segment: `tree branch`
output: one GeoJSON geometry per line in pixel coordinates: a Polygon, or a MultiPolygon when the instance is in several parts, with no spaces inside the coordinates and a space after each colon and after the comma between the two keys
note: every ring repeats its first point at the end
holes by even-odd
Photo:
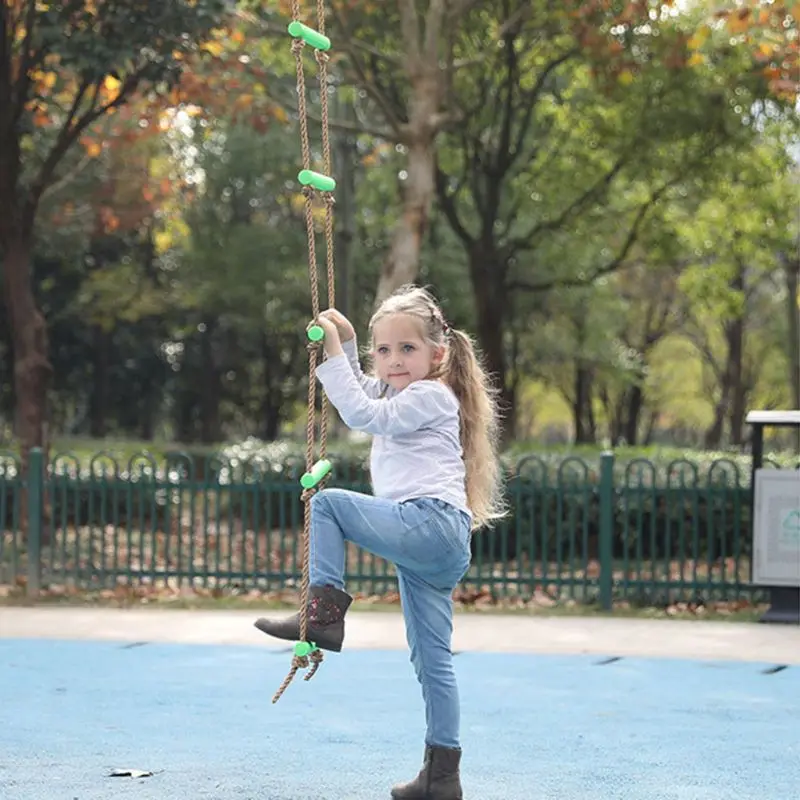
{"type": "Polygon", "coordinates": [[[45,187],[40,196],[40,201],[57,192],[72,182],[93,160],[92,156],[85,154],[84,156],[74,168],[57,180],[45,187]]]}
{"type": "Polygon", "coordinates": [[[618,159],[608,172],[581,194],[571,203],[555,218],[537,223],[530,228],[526,233],[513,239],[509,243],[512,249],[517,250],[529,249],[533,240],[543,232],[559,229],[572,217],[581,210],[586,203],[608,188],[627,162],[628,153],[618,159]]]}
{"type": "MultiPolygon", "coordinates": [[[[530,92],[525,94],[525,99],[523,103],[526,109],[518,130],[509,166],[517,159],[522,151],[524,141],[528,133],[538,98],[544,87],[546,81],[556,69],[580,53],[580,48],[573,48],[554,59],[542,70],[530,92]]],[[[539,147],[535,147],[531,155],[531,161],[535,157],[539,147]]]]}
{"type": "Polygon", "coordinates": [[[68,150],[86,128],[110,110],[123,104],[137,88],[149,63],[145,63],[127,77],[120,87],[118,95],[112,100],[98,107],[97,102],[103,78],[98,79],[91,83],[85,78],[78,88],[71,108],[55,142],[31,186],[23,214],[23,224],[26,230],[31,229],[37,208],[45,189],[52,182],[56,168],[68,150]],[[94,90],[88,109],[76,119],[80,106],[86,93],[91,86],[94,90]]]}
{"type": "Polygon", "coordinates": [[[682,175],[665,183],[649,196],[647,201],[640,207],[626,236],[616,255],[605,264],[596,268],[589,276],[560,279],[556,278],[540,283],[531,283],[520,281],[514,281],[508,285],[509,290],[522,290],[534,292],[546,291],[555,288],[566,288],[585,287],[591,285],[599,278],[617,270],[624,262],[628,254],[638,238],[640,229],[650,210],[660,199],[667,190],[681,179],[682,175]]]}
{"type": "Polygon", "coordinates": [[[474,240],[460,220],[455,202],[455,195],[450,192],[447,185],[448,177],[439,166],[437,157],[435,168],[435,173],[436,187],[441,207],[452,229],[463,243],[468,246],[472,244],[474,240]]]}
{"type": "Polygon", "coordinates": [[[395,69],[401,69],[403,65],[401,59],[395,55],[379,49],[359,39],[351,39],[347,40],[348,52],[352,49],[361,51],[369,54],[377,59],[382,60],[395,69]]]}
{"type": "MultiPolygon", "coordinates": [[[[342,131],[359,134],[364,134],[379,138],[392,143],[400,143],[402,138],[397,131],[369,127],[357,122],[351,122],[340,120],[335,120],[329,119],[328,124],[331,128],[342,131]]],[[[322,123],[322,118],[307,110],[307,115],[308,119],[317,123],[322,123]]],[[[298,108],[290,103],[286,105],[293,113],[298,113],[298,108]]]]}
{"type": "Polygon", "coordinates": [[[376,104],[383,114],[387,123],[392,129],[397,137],[402,136],[401,131],[402,123],[396,114],[392,104],[384,94],[368,76],[363,62],[356,51],[359,49],[353,46],[353,38],[345,16],[339,12],[334,4],[332,10],[336,23],[342,34],[344,48],[348,54],[350,63],[355,71],[359,85],[363,88],[376,104]]]}
{"type": "MultiPolygon", "coordinates": [[[[21,47],[22,55],[17,74],[17,84],[15,96],[12,102],[11,115],[11,121],[12,129],[17,126],[25,107],[25,101],[31,82],[30,73],[38,58],[43,57],[43,51],[39,51],[38,56],[34,57],[32,50],[32,41],[35,29],[36,11],[36,0],[29,0],[26,10],[24,25],[25,29],[25,35],[21,47]]],[[[16,24],[12,33],[16,33],[16,24]]]]}

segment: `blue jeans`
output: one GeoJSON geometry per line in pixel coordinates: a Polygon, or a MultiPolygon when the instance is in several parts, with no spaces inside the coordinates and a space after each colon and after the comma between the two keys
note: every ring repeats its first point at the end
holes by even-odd
{"type": "Polygon", "coordinates": [[[344,591],[345,543],[350,541],[367,551],[395,563],[411,659],[421,686],[426,713],[426,745],[459,748],[460,705],[451,649],[453,622],[452,591],[468,569],[470,561],[470,525],[468,516],[443,501],[429,498],[414,499],[402,503],[339,489],[326,489],[313,496],[310,547],[310,584],[331,585],[344,591]]]}

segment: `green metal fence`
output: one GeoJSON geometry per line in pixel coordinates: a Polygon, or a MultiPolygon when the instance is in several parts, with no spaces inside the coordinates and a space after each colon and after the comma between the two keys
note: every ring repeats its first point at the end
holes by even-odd
{"type": "MultiPolygon", "coordinates": [[[[31,597],[48,587],[72,587],[84,590],[167,585],[176,589],[233,592],[292,590],[301,574],[302,505],[298,483],[304,465],[210,461],[200,464],[181,454],[159,463],[144,453],[122,464],[103,452],[82,463],[73,455],[56,455],[45,468],[41,451],[32,450],[29,477],[23,480],[16,455],[0,453],[0,583],[25,585],[31,597]]],[[[704,470],[686,460],[659,467],[644,459],[621,465],[609,452],[595,464],[570,456],[554,466],[535,456],[521,460],[506,481],[510,514],[497,528],[474,536],[472,565],[459,591],[506,600],[544,593],[557,600],[600,603],[608,609],[619,600],[645,605],[682,601],[733,600],[750,596],[751,504],[749,481],[732,461],[718,460],[704,470]]],[[[352,547],[347,558],[348,589],[369,595],[392,593],[397,585],[390,563],[352,547]]],[[[330,485],[367,492],[367,475],[353,466],[336,470],[330,485]]]]}

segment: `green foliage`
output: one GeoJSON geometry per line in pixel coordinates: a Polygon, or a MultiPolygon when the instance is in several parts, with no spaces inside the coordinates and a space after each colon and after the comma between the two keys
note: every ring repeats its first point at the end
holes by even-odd
{"type": "MultiPolygon", "coordinates": [[[[79,0],[57,3],[20,4],[16,16],[6,3],[3,10],[13,56],[27,70],[14,78],[11,71],[0,73],[0,81],[8,81],[4,96],[13,97],[13,103],[1,112],[19,124],[6,129],[5,137],[31,136],[38,128],[45,128],[45,136],[39,134],[37,147],[29,137],[21,143],[25,154],[24,167],[32,186],[34,203],[54,179],[57,166],[79,135],[100,117],[127,102],[137,93],[161,96],[175,86],[183,70],[187,54],[192,53],[222,19],[227,9],[225,0],[177,0],[169,3],[122,0],[98,3],[79,0]]],[[[5,140],[1,144],[15,154],[19,141],[5,140]]],[[[13,171],[5,179],[17,179],[13,171]]],[[[6,193],[13,187],[0,187],[6,193]]]]}
{"type": "MultiPolygon", "coordinates": [[[[699,441],[720,400],[726,324],[746,320],[745,378],[758,366],[747,402],[771,407],[788,404],[787,295],[779,255],[796,252],[795,171],[796,122],[744,69],[753,59],[722,30],[699,43],[691,40],[702,14],[661,8],[649,24],[640,24],[627,3],[583,5],[564,3],[477,3],[442,34],[443,64],[452,45],[454,65],[443,108],[460,116],[438,141],[441,200],[423,243],[419,279],[433,285],[454,325],[475,332],[478,301],[499,297],[509,381],[525,401],[523,437],[534,432],[566,440],[576,425],[571,405],[578,366],[590,375],[590,402],[599,440],[618,442],[635,390],[645,392],[638,430],[654,440],[699,441]],[[476,263],[485,270],[486,282],[475,286],[467,276],[476,263]],[[746,265],[746,286],[736,286],[739,265],[746,265]]],[[[130,114],[106,113],[79,132],[74,124],[63,130],[83,145],[64,150],[50,189],[42,193],[34,285],[53,332],[54,429],[84,433],[104,401],[107,433],[219,440],[288,432],[303,413],[307,364],[302,333],[311,312],[304,210],[295,177],[301,163],[294,66],[286,33],[287,4],[249,4],[230,29],[217,29],[228,17],[224,3],[83,3],[71,2],[37,10],[30,41],[35,60],[25,110],[24,170],[30,187],[61,140],[66,113],[77,100],[76,120],[136,98],[130,114]],[[188,59],[194,72],[191,90],[170,93],[188,59]],[[272,110],[257,119],[247,112],[255,104],[272,110]],[[157,188],[142,214],[136,203],[157,188]],[[207,54],[201,71],[191,54],[207,54]]],[[[353,179],[355,203],[337,192],[336,241],[350,256],[337,261],[338,296],[362,333],[408,176],[406,150],[394,143],[375,99],[377,89],[403,123],[409,92],[398,8],[350,2],[332,14],[331,133],[337,179],[353,179]],[[366,82],[355,73],[355,54],[366,69],[366,82]]],[[[306,49],[312,159],[320,164],[319,101],[314,59],[306,49]]],[[[9,338],[0,326],[0,402],[11,420],[9,338]]],[[[320,214],[316,213],[317,263],[325,273],[320,214]]]]}

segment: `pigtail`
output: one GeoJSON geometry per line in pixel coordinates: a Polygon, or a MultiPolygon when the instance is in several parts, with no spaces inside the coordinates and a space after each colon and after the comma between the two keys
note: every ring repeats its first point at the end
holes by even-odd
{"type": "Polygon", "coordinates": [[[480,362],[471,338],[464,331],[447,328],[448,345],[447,354],[443,368],[443,378],[453,391],[460,403],[460,425],[461,441],[466,470],[466,487],[467,501],[473,516],[473,528],[479,528],[505,516],[501,470],[498,456],[499,420],[496,398],[496,391],[480,362]]]}

